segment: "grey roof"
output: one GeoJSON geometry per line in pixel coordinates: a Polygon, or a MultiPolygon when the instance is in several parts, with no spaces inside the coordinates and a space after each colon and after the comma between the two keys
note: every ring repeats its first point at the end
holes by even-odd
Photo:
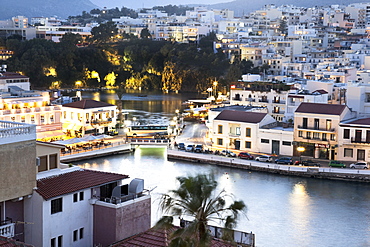
{"type": "Polygon", "coordinates": [[[342,114],[346,107],[346,105],[333,104],[313,103],[302,102],[297,109],[296,112],[301,113],[323,114],[328,115],[338,115],[342,114]]]}
{"type": "Polygon", "coordinates": [[[266,113],[252,112],[248,112],[229,110],[224,110],[214,119],[217,120],[233,121],[237,122],[254,123],[258,123],[262,121],[264,117],[268,114],[266,113]]]}
{"type": "Polygon", "coordinates": [[[83,100],[70,103],[64,104],[63,107],[67,107],[84,109],[97,108],[101,107],[105,107],[114,106],[114,105],[103,102],[87,99],[83,100]]]}

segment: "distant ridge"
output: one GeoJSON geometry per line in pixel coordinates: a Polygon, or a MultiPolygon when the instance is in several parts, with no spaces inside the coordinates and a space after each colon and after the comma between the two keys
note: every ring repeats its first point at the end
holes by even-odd
{"type": "Polygon", "coordinates": [[[62,18],[66,18],[69,16],[78,15],[85,11],[89,12],[92,9],[99,7],[95,5],[89,0],[1,0],[0,15],[0,20],[5,20],[10,19],[15,16],[22,15],[28,17],[43,17],[57,16],[62,18]]]}

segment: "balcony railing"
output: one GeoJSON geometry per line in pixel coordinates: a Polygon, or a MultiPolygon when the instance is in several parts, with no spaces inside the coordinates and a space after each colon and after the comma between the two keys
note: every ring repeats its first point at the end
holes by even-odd
{"type": "Polygon", "coordinates": [[[14,236],[15,223],[11,223],[4,225],[0,226],[0,236],[1,236],[9,238],[15,237],[14,236]]]}
{"type": "Polygon", "coordinates": [[[253,98],[245,98],[245,101],[254,102],[255,102],[255,99],[253,98]]]}
{"type": "Polygon", "coordinates": [[[331,129],[323,128],[319,128],[306,126],[298,125],[298,129],[313,130],[319,131],[330,132],[335,132],[335,128],[329,128],[331,129]]]}
{"type": "Polygon", "coordinates": [[[231,137],[239,137],[240,136],[240,132],[239,134],[233,133],[232,133],[227,134],[231,137]]]}
{"type": "Polygon", "coordinates": [[[232,99],[235,101],[241,101],[243,99],[239,97],[233,97],[232,99]]]}
{"type": "Polygon", "coordinates": [[[351,143],[367,144],[370,144],[370,141],[366,140],[367,139],[363,140],[361,139],[363,138],[353,138],[352,136],[351,141],[351,143]]]}
{"type": "Polygon", "coordinates": [[[264,99],[259,99],[259,102],[268,103],[269,101],[270,100],[264,99]]]}

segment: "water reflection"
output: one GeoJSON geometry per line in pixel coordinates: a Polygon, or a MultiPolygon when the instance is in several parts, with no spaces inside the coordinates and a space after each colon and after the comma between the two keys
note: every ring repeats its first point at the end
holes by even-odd
{"type": "Polygon", "coordinates": [[[305,236],[310,233],[309,228],[309,221],[311,217],[311,200],[306,189],[306,184],[299,182],[294,185],[292,191],[289,198],[290,208],[291,208],[290,213],[290,220],[293,226],[296,233],[294,236],[294,242],[299,243],[300,247],[303,243],[301,241],[303,236],[305,236]]]}

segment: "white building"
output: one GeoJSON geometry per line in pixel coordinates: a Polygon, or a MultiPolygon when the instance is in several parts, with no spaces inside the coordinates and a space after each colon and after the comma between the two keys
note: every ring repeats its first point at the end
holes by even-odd
{"type": "Polygon", "coordinates": [[[73,136],[78,135],[84,135],[87,131],[91,131],[95,133],[106,133],[116,127],[117,106],[103,102],[87,99],[66,104],[62,105],[62,115],[63,131],[73,136]]]}
{"type": "Polygon", "coordinates": [[[338,141],[338,146],[337,159],[343,161],[349,161],[354,162],[361,161],[370,162],[370,118],[364,118],[362,119],[358,119],[346,121],[342,121],[339,126],[338,141]]]}
{"type": "Polygon", "coordinates": [[[212,142],[214,147],[228,149],[228,148],[246,151],[260,152],[261,149],[259,132],[263,129],[267,129],[276,126],[276,121],[272,117],[265,113],[253,112],[247,112],[224,110],[214,119],[213,124],[212,142]]]}

